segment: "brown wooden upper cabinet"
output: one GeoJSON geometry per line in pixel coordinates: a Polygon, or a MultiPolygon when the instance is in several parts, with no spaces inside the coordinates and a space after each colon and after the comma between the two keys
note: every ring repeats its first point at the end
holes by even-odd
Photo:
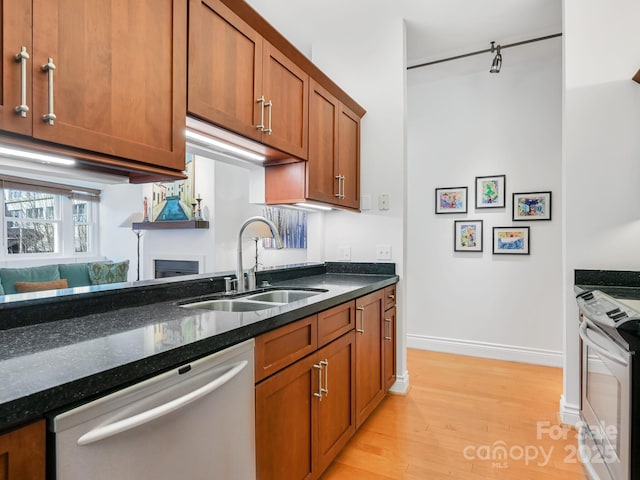
{"type": "Polygon", "coordinates": [[[189,22],[188,85],[188,111],[199,118],[302,159],[307,159],[308,127],[308,95],[309,77],[307,73],[272,45],[233,11],[219,0],[190,0],[189,22]]]}
{"type": "MultiPolygon", "coordinates": [[[[2,90],[0,110],[0,130],[16,133],[55,144],[178,171],[184,169],[186,93],[186,33],[187,11],[185,2],[180,0],[141,0],[133,2],[93,0],[1,0],[2,16],[2,90]]],[[[94,158],[97,163],[101,163],[99,156],[94,158]]]]}
{"type": "Polygon", "coordinates": [[[310,79],[309,119],[309,151],[308,162],[304,163],[266,166],[266,202],[272,204],[300,202],[309,200],[357,210],[360,205],[360,117],[315,81],[310,79]]]}

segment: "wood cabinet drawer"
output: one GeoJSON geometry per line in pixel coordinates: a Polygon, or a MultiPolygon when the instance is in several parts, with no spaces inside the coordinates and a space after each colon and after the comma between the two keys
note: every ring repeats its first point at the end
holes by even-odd
{"type": "Polygon", "coordinates": [[[396,305],[396,284],[389,286],[384,289],[384,309],[386,310],[396,305]]]}
{"type": "Polygon", "coordinates": [[[318,314],[318,347],[322,347],[355,327],[355,301],[351,301],[337,306],[318,314]]]}
{"type": "Polygon", "coordinates": [[[317,315],[313,315],[259,336],[255,340],[255,379],[256,383],[278,371],[299,359],[315,351],[318,344],[317,315]]]}

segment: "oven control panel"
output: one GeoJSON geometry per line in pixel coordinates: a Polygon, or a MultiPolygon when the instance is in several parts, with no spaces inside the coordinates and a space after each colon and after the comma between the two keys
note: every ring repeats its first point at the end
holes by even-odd
{"type": "Polygon", "coordinates": [[[577,295],[577,302],[582,313],[590,319],[605,326],[617,328],[622,325],[628,322],[632,322],[636,323],[640,322],[640,313],[624,303],[613,298],[598,290],[583,292],[577,295]]]}

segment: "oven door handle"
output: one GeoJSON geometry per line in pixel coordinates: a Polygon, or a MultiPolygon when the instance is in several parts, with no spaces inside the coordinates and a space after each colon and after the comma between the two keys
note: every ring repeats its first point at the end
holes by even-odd
{"type": "MultiPolygon", "coordinates": [[[[625,367],[629,366],[628,365],[628,361],[624,358],[613,354],[603,347],[597,343],[595,341],[588,332],[588,326],[587,321],[583,321],[580,326],[580,336],[585,343],[596,351],[601,355],[606,358],[615,362],[625,367]]],[[[595,333],[602,338],[605,338],[601,335],[596,332],[595,333]]],[[[590,329],[592,333],[595,330],[590,329]]]]}

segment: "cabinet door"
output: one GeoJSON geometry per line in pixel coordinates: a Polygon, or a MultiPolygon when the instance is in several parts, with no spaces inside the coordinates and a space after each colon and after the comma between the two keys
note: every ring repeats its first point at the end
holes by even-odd
{"type": "Polygon", "coordinates": [[[133,2],[110,0],[33,0],[33,136],[40,139],[177,170],[184,170],[184,136],[186,105],[186,3],[179,0],[140,0],[133,2]],[[55,122],[43,121],[43,115],[55,112],[55,122]],[[51,62],[56,70],[44,71],[42,66],[51,62]]]}
{"type": "Polygon", "coordinates": [[[319,383],[320,369],[314,368],[315,354],[302,359],[278,373],[256,385],[256,456],[258,480],[298,480],[311,478],[315,462],[312,441],[313,426],[317,423],[317,409],[314,405],[318,399],[312,394],[319,393],[319,383]]]}
{"type": "Polygon", "coordinates": [[[340,201],[341,205],[352,208],[360,208],[360,118],[346,107],[341,105],[339,120],[339,142],[338,156],[339,162],[339,175],[343,177],[342,182],[342,198],[340,201]]]}
{"type": "Polygon", "coordinates": [[[259,141],[263,135],[254,122],[255,110],[261,106],[256,104],[262,82],[262,37],[219,0],[190,0],[189,26],[188,73],[188,110],[192,114],[240,134],[259,141]]]}
{"type": "Polygon", "coordinates": [[[367,417],[373,411],[384,396],[383,365],[382,321],[383,317],[383,289],[356,300],[356,420],[358,429],[367,417]]]}
{"type": "Polygon", "coordinates": [[[338,167],[338,127],[340,106],[339,101],[312,79],[310,85],[309,108],[309,147],[307,167],[307,198],[323,202],[334,203],[341,201],[337,198],[339,181],[337,177],[338,167]]]}
{"type": "Polygon", "coordinates": [[[20,480],[24,479],[35,480],[45,480],[45,422],[42,420],[6,434],[0,436],[0,480],[20,480]]]}
{"type": "MultiPolygon", "coordinates": [[[[263,133],[262,141],[278,149],[302,159],[307,159],[308,137],[308,98],[309,78],[307,74],[278,50],[264,40],[263,45],[263,76],[262,93],[266,101],[265,112],[265,129],[263,133]]],[[[256,115],[261,115],[257,110],[256,115]]]]}
{"type": "Polygon", "coordinates": [[[326,390],[318,404],[318,417],[317,442],[318,458],[317,473],[322,472],[333,460],[355,432],[355,332],[352,331],[329,344],[318,352],[318,360],[323,363],[323,385],[326,390]]]}
{"type": "Polygon", "coordinates": [[[395,373],[396,367],[396,307],[392,307],[391,309],[385,311],[384,316],[383,334],[384,367],[384,389],[385,393],[389,390],[395,381],[396,377],[395,373]]]}
{"type": "Polygon", "coordinates": [[[31,136],[32,128],[31,118],[33,114],[31,96],[31,70],[32,58],[25,58],[25,69],[16,57],[24,46],[28,55],[32,57],[31,10],[31,0],[0,0],[1,18],[0,24],[1,32],[0,40],[2,49],[0,96],[0,129],[31,136]],[[22,91],[24,87],[25,104],[30,110],[23,115],[16,113],[16,107],[22,105],[22,91]]]}

